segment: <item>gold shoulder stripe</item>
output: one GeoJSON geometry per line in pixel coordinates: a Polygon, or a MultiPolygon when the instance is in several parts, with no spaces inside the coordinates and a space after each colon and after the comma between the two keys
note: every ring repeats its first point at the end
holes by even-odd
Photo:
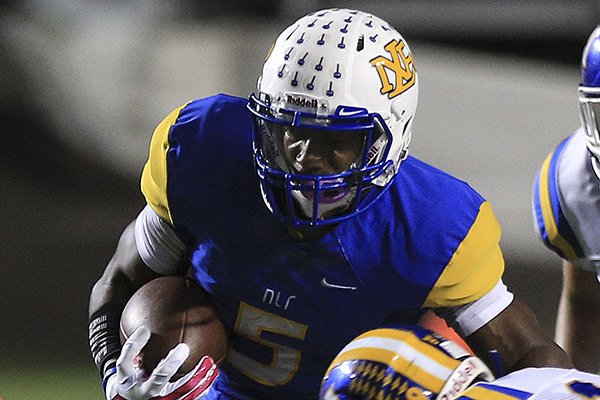
{"type": "Polygon", "coordinates": [[[479,386],[475,386],[468,389],[462,393],[459,399],[466,398],[473,400],[519,400],[520,398],[508,394],[502,393],[479,386]]]}
{"type": "Polygon", "coordinates": [[[493,212],[491,205],[487,202],[483,202],[476,218],[468,233],[456,250],[433,288],[424,303],[424,307],[445,307],[462,305],[477,300],[492,289],[501,278],[504,270],[504,260],[499,244],[501,232],[500,225],[493,212]]]}
{"type": "Polygon", "coordinates": [[[171,126],[175,123],[181,111],[188,104],[186,104],[171,112],[157,127],[154,132],[151,142],[149,153],[149,157],[143,169],[141,180],[141,190],[145,197],[148,204],[160,217],[172,224],[173,222],[168,202],[167,185],[167,158],[166,156],[170,146],[169,141],[169,134],[171,126]]]}
{"type": "Polygon", "coordinates": [[[575,250],[572,247],[560,234],[555,220],[550,197],[549,180],[549,171],[551,162],[554,152],[551,152],[547,157],[542,165],[539,176],[539,187],[540,205],[545,227],[550,243],[561,250],[565,257],[570,260],[573,260],[577,258],[575,250]]]}

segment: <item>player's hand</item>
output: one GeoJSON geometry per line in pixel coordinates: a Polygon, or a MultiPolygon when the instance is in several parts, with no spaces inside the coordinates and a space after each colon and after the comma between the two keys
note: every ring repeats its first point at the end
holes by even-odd
{"type": "Polygon", "coordinates": [[[138,354],[150,338],[151,333],[148,329],[142,326],[135,331],[125,343],[116,364],[116,370],[114,374],[108,377],[106,385],[106,400],[144,400],[155,399],[174,400],[178,399],[185,400],[192,400],[197,399],[208,390],[218,374],[218,367],[210,357],[206,356],[202,358],[195,368],[181,378],[172,383],[170,380],[189,355],[189,347],[185,344],[180,344],[173,348],[164,359],[163,358],[149,376],[140,365],[138,354]]]}

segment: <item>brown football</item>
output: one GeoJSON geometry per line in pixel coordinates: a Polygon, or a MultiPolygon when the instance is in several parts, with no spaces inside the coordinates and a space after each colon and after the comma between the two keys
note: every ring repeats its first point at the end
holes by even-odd
{"type": "Polygon", "coordinates": [[[146,372],[152,371],[171,349],[180,343],[186,343],[190,349],[190,354],[175,376],[177,378],[193,369],[201,358],[205,355],[211,356],[215,362],[219,363],[225,358],[227,351],[227,331],[217,314],[214,304],[209,294],[191,279],[177,276],[168,276],[154,279],[143,286],[131,297],[123,311],[120,322],[121,344],[140,326],[145,325],[151,332],[150,340],[140,353],[141,362],[146,372]]]}

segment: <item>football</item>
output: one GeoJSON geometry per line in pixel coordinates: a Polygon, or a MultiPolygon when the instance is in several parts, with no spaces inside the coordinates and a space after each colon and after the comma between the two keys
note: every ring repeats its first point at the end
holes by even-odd
{"type": "Polygon", "coordinates": [[[225,358],[227,351],[227,331],[217,314],[216,309],[209,294],[192,279],[178,276],[168,276],[154,279],[143,286],[131,297],[123,311],[120,322],[120,335],[122,345],[139,326],[145,325],[151,332],[151,337],[139,356],[144,370],[149,373],[154,369],[160,360],[164,358],[173,347],[180,343],[186,343],[190,349],[190,354],[173,378],[175,379],[192,370],[204,355],[211,356],[217,364],[225,358]]]}

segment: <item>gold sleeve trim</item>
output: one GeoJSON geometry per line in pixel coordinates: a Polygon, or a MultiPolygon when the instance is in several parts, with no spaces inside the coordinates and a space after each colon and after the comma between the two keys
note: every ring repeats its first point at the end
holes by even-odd
{"type": "Polygon", "coordinates": [[[548,239],[550,243],[561,250],[565,257],[569,260],[573,260],[577,258],[576,252],[570,244],[560,235],[556,221],[554,217],[550,196],[549,181],[549,173],[551,161],[554,154],[554,152],[548,155],[541,168],[539,176],[539,194],[540,206],[548,239]]]}
{"type": "Polygon", "coordinates": [[[492,289],[500,279],[504,271],[504,260],[499,244],[501,233],[500,225],[495,216],[491,206],[488,202],[483,202],[476,219],[462,243],[458,247],[425,301],[424,307],[445,307],[462,305],[477,300],[492,289]]]}
{"type": "Polygon", "coordinates": [[[141,180],[141,190],[149,206],[162,218],[172,224],[173,222],[168,202],[167,185],[167,153],[170,147],[169,138],[170,127],[175,123],[181,111],[187,104],[172,111],[156,128],[153,134],[150,147],[148,160],[143,169],[141,180]]]}
{"type": "Polygon", "coordinates": [[[466,390],[459,398],[463,398],[474,400],[518,400],[520,397],[515,397],[511,395],[492,390],[481,386],[475,386],[466,390]]]}

